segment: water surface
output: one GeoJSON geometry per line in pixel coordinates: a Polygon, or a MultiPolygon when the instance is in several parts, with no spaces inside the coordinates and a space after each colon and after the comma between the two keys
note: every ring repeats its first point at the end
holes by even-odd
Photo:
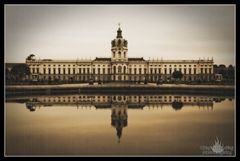
{"type": "Polygon", "coordinates": [[[234,146],[234,99],[230,97],[212,96],[174,95],[106,95],[77,94],[73,95],[26,96],[10,98],[7,98],[6,109],[6,154],[9,155],[202,155],[201,146],[212,146],[217,137],[224,145],[234,146]]]}

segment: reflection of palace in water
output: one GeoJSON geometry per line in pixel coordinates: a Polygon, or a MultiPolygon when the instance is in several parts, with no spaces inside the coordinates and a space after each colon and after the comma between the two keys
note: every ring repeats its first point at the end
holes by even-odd
{"type": "Polygon", "coordinates": [[[118,138],[119,142],[122,134],[122,129],[127,126],[128,122],[128,118],[127,109],[141,109],[146,108],[151,109],[155,108],[171,107],[175,110],[180,110],[183,106],[186,107],[188,106],[193,107],[195,106],[199,108],[213,109],[213,102],[220,102],[226,99],[221,97],[197,96],[193,96],[171,95],[89,95],[77,94],[75,95],[59,95],[41,96],[28,98],[21,102],[26,102],[26,107],[31,111],[36,111],[36,109],[41,107],[62,106],[66,107],[69,106],[73,106],[90,109],[94,108],[97,109],[108,109],[108,108],[112,110],[111,119],[111,125],[116,128],[118,138]]]}
{"type": "Polygon", "coordinates": [[[78,107],[80,106],[99,109],[104,108],[112,108],[113,111],[117,109],[114,108],[121,108],[127,106],[127,108],[134,108],[138,109],[149,108],[162,108],[165,106],[172,106],[172,108],[176,110],[180,110],[184,106],[196,106],[200,108],[213,108],[213,101],[218,102],[223,100],[226,98],[219,97],[199,96],[165,95],[85,95],[77,94],[75,95],[56,95],[44,96],[32,97],[25,101],[27,108],[31,111],[35,111],[36,107],[43,107],[56,105],[59,106],[74,106],[78,107]]]}

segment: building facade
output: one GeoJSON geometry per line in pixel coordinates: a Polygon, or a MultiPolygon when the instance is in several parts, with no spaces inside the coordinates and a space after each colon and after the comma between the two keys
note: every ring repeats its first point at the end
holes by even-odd
{"type": "Polygon", "coordinates": [[[160,81],[167,82],[172,80],[172,73],[175,71],[181,71],[184,76],[180,79],[183,81],[195,81],[199,80],[204,81],[210,81],[214,79],[213,70],[213,59],[209,60],[201,60],[203,59],[195,60],[146,60],[142,57],[134,58],[128,57],[128,41],[123,38],[120,26],[117,31],[117,35],[115,39],[111,41],[111,51],[112,55],[108,58],[103,58],[97,57],[93,60],[62,60],[40,59],[31,58],[26,59],[26,63],[29,67],[31,72],[30,79],[34,81],[54,81],[77,82],[87,82],[91,81],[96,82],[143,82],[156,82],[160,81]]]}

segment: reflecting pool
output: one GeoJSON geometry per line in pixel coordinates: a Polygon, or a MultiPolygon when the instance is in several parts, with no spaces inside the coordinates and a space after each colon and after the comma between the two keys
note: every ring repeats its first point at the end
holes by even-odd
{"type": "Polygon", "coordinates": [[[218,145],[222,148],[226,155],[234,155],[234,98],[225,96],[183,95],[119,95],[115,94],[111,95],[82,94],[66,95],[56,95],[22,96],[6,98],[5,109],[6,129],[5,133],[6,139],[6,154],[9,155],[206,155],[204,154],[217,155],[221,153],[211,148],[218,145]]]}

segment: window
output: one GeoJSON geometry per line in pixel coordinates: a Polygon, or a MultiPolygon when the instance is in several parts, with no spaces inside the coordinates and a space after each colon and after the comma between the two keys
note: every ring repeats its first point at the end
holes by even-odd
{"type": "Polygon", "coordinates": [[[212,70],[213,69],[209,68],[209,74],[212,74],[212,70]]]}
{"type": "Polygon", "coordinates": [[[90,70],[91,69],[87,68],[87,74],[90,74],[90,70]]]}
{"type": "Polygon", "coordinates": [[[49,68],[48,70],[48,74],[51,74],[51,69],[49,68]]]}
{"type": "Polygon", "coordinates": [[[81,74],[81,68],[79,68],[79,74],[81,74]]]}
{"type": "Polygon", "coordinates": [[[194,74],[196,74],[196,68],[194,68],[194,74]]]}
{"type": "Polygon", "coordinates": [[[207,68],[205,68],[205,74],[207,74],[207,68]]]}
{"type": "Polygon", "coordinates": [[[139,70],[139,74],[142,74],[142,69],[140,68],[139,70]]]}
{"type": "Polygon", "coordinates": [[[118,43],[119,46],[121,44],[121,40],[119,38],[118,43]]]}
{"type": "Polygon", "coordinates": [[[75,68],[73,68],[73,74],[75,74],[75,68]]]}
{"type": "Polygon", "coordinates": [[[47,69],[43,68],[43,74],[46,74],[46,70],[47,69]]]}
{"type": "Polygon", "coordinates": [[[186,74],[186,68],[184,68],[184,74],[186,74]]]}
{"type": "Polygon", "coordinates": [[[105,74],[105,68],[103,68],[103,74],[105,74]]]}
{"type": "Polygon", "coordinates": [[[85,68],[83,68],[83,74],[85,74],[85,68]]]}
{"type": "Polygon", "coordinates": [[[38,75],[39,71],[39,68],[36,68],[37,71],[36,71],[38,75]]]}
{"type": "Polygon", "coordinates": [[[118,52],[118,57],[121,58],[121,52],[118,52]]]}
{"type": "Polygon", "coordinates": [[[118,73],[122,73],[122,67],[120,66],[118,66],[118,73]]]}
{"type": "Polygon", "coordinates": [[[58,68],[58,74],[60,74],[60,68],[58,68]]]}
{"type": "Polygon", "coordinates": [[[124,74],[126,74],[126,66],[124,66],[124,74]]]}
{"type": "Polygon", "coordinates": [[[124,58],[126,58],[126,52],[124,52],[124,58]]]}
{"type": "Polygon", "coordinates": [[[114,74],[116,74],[116,66],[114,66],[114,74]]]}
{"type": "Polygon", "coordinates": [[[115,41],[112,41],[112,47],[116,46],[115,45],[115,41]]]}
{"type": "Polygon", "coordinates": [[[127,41],[124,41],[124,46],[127,47],[127,41]]]}
{"type": "Polygon", "coordinates": [[[56,70],[57,69],[53,68],[53,74],[56,74],[56,70]]]}
{"type": "Polygon", "coordinates": [[[134,68],[134,74],[138,73],[136,72],[136,68],[134,68]]]}
{"type": "Polygon", "coordinates": [[[191,68],[189,68],[189,74],[191,74],[191,68]]]}
{"type": "Polygon", "coordinates": [[[131,74],[131,68],[129,68],[129,74],[131,74]]]}
{"type": "Polygon", "coordinates": [[[64,67],[63,70],[63,74],[67,73],[66,72],[64,67]]]}
{"type": "Polygon", "coordinates": [[[203,74],[203,68],[201,68],[201,74],[203,74]]]}
{"type": "Polygon", "coordinates": [[[110,68],[108,68],[108,74],[110,74],[110,68]]]}
{"type": "Polygon", "coordinates": [[[172,73],[172,69],[170,67],[169,72],[171,75],[172,73]]]}
{"type": "Polygon", "coordinates": [[[146,70],[147,71],[145,67],[144,69],[144,74],[146,74],[146,70]]]}
{"type": "Polygon", "coordinates": [[[68,74],[70,74],[70,68],[68,68],[68,74]]]}
{"type": "Polygon", "coordinates": [[[95,68],[93,68],[93,74],[95,74],[95,68]]]}
{"type": "Polygon", "coordinates": [[[164,73],[167,74],[167,70],[168,69],[164,68],[164,73]]]}

